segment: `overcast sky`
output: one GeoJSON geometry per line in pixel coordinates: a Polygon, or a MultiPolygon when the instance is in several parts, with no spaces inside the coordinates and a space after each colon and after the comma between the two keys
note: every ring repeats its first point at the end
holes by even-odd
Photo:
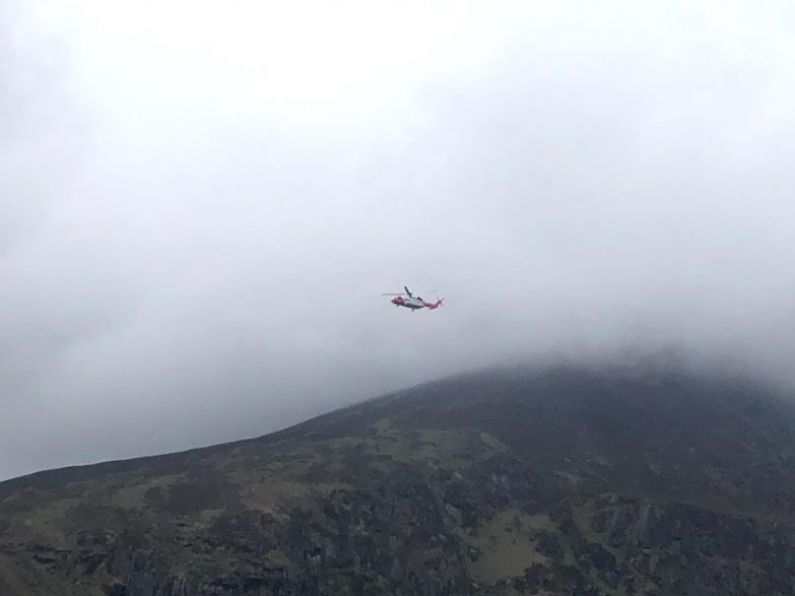
{"type": "Polygon", "coordinates": [[[93,0],[0,0],[0,479],[45,468],[174,450],[262,434],[328,409],[406,385],[510,359],[571,357],[675,346],[700,357],[724,359],[776,380],[790,380],[795,340],[795,10],[791,2],[619,2],[309,1],[93,0]],[[447,297],[443,309],[414,313],[393,307],[380,293],[399,291],[406,283],[426,298],[447,297]]]}

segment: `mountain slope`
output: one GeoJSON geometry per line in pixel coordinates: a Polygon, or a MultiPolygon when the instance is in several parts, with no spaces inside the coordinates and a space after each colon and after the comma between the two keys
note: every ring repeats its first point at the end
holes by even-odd
{"type": "Polygon", "coordinates": [[[792,407],[751,382],[672,371],[661,372],[558,368],[491,371],[435,382],[326,415],[284,431],[256,439],[182,453],[45,472],[0,483],[0,594],[109,594],[118,595],[234,594],[629,594],[791,594],[795,589],[795,414],[792,407]]]}

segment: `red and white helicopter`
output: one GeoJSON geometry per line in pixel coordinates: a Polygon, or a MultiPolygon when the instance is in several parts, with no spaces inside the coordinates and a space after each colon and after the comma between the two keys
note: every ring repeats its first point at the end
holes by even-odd
{"type": "Polygon", "coordinates": [[[405,285],[404,287],[405,293],[385,293],[384,296],[394,296],[390,302],[396,306],[408,308],[413,311],[424,308],[427,308],[431,310],[438,308],[442,304],[444,299],[440,298],[435,302],[427,302],[418,296],[414,296],[410,290],[405,285]]]}

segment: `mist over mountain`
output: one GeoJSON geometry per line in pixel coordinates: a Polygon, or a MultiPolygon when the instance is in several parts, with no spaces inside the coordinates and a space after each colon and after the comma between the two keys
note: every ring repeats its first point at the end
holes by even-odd
{"type": "Polygon", "coordinates": [[[354,594],[609,594],[794,594],[795,409],[795,210],[791,156],[795,154],[795,8],[786,2],[495,2],[419,1],[260,2],[0,0],[0,547],[0,595],[131,596],[354,594]],[[383,295],[406,286],[443,306],[431,312],[404,312],[383,295]]]}
{"type": "Polygon", "coordinates": [[[352,406],[260,438],[174,454],[44,472],[0,483],[0,592],[8,596],[40,594],[138,596],[204,595],[393,594],[419,595],[612,594],[791,595],[795,573],[795,405],[770,387],[732,374],[699,373],[659,361],[646,366],[565,366],[500,368],[439,380],[352,406]]]}
{"type": "Polygon", "coordinates": [[[0,1],[0,231],[0,479],[53,467],[171,451],[258,435],[378,394],[454,373],[511,361],[590,360],[629,351],[679,350],[690,360],[721,363],[779,383],[792,383],[795,208],[791,197],[795,91],[791,70],[795,54],[792,5],[780,2],[544,3],[507,0],[490,3],[428,2],[200,2],[0,1]],[[396,310],[380,295],[406,285],[428,298],[447,297],[444,308],[414,315],[396,310]]]}

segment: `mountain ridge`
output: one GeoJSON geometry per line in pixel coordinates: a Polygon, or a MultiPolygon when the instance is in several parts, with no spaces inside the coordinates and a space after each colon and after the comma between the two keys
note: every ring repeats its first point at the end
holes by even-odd
{"type": "Polygon", "coordinates": [[[167,454],[39,472],[0,483],[0,594],[111,594],[118,596],[197,594],[680,594],[788,594],[794,589],[795,561],[785,555],[795,547],[795,406],[764,384],[730,375],[696,373],[672,367],[592,367],[567,365],[540,368],[506,367],[435,380],[343,408],[263,436],[167,454]]]}

